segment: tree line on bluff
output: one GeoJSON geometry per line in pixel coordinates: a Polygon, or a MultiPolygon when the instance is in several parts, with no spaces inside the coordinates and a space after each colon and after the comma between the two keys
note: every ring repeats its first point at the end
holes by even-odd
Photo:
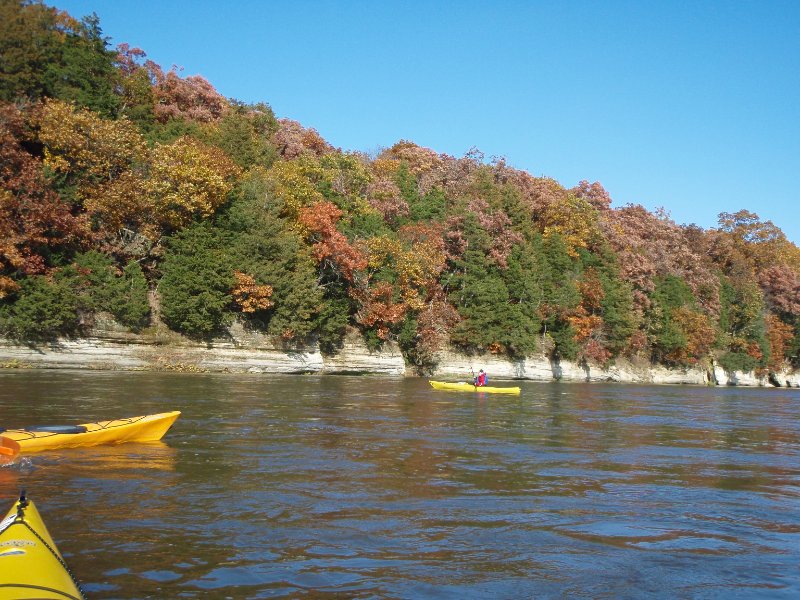
{"type": "Polygon", "coordinates": [[[444,347],[518,357],[536,353],[604,365],[621,356],[681,367],[715,359],[728,370],[775,372],[800,366],[800,250],[772,223],[744,210],[720,215],[718,229],[675,224],[665,212],[652,213],[637,204],[615,209],[602,185],[584,181],[569,190],[550,178],[534,177],[499,160],[487,161],[477,150],[457,159],[403,140],[372,156],[332,148],[317,132],[288,119],[277,119],[269,106],[224,99],[205,78],[166,71],[126,43],[110,49],[95,15],[81,20],[34,0],[1,0],[0,5],[0,305],[0,335],[30,344],[85,332],[98,313],[108,313],[135,332],[151,327],[150,291],[158,292],[159,316],[169,328],[196,339],[211,339],[236,319],[292,348],[315,342],[326,352],[337,348],[348,329],[357,328],[372,346],[395,339],[409,362],[425,371],[444,347]]]}

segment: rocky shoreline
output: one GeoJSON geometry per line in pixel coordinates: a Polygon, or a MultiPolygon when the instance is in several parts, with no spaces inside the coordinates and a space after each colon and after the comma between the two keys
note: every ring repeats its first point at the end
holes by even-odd
{"type": "MultiPolygon", "coordinates": [[[[371,351],[356,332],[348,335],[342,348],[334,354],[324,354],[317,348],[289,351],[274,346],[266,336],[246,331],[234,324],[228,337],[203,345],[163,330],[134,335],[109,322],[95,327],[90,336],[40,345],[22,345],[0,338],[0,368],[92,369],[97,370],[152,370],[169,371],[290,374],[364,374],[391,376],[415,376],[415,371],[407,366],[396,344],[388,343],[379,351],[371,351]]],[[[612,382],[650,384],[723,385],[774,387],[800,387],[800,372],[783,372],[767,378],[741,372],[729,373],[717,365],[706,368],[669,369],[661,366],[620,361],[606,368],[564,361],[556,362],[543,355],[516,361],[492,355],[472,356],[446,351],[438,355],[438,363],[431,376],[450,379],[460,378],[480,368],[486,369],[493,379],[514,379],[547,382],[612,382]]]]}

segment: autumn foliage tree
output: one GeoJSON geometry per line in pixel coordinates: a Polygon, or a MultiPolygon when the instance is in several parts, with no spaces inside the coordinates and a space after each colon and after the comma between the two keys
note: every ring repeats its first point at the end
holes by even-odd
{"type": "Polygon", "coordinates": [[[96,187],[87,194],[86,207],[112,236],[122,228],[132,229],[152,239],[158,239],[162,234],[181,229],[196,219],[209,218],[225,202],[240,171],[230,158],[217,148],[206,145],[192,138],[185,137],[168,144],[158,144],[148,153],[146,161],[123,172],[117,177],[96,187]]]}
{"type": "Polygon", "coordinates": [[[305,128],[300,123],[287,119],[280,119],[272,140],[282,158],[289,160],[305,155],[322,156],[334,149],[323,139],[317,131],[312,128],[305,128]]]}
{"type": "Polygon", "coordinates": [[[79,187],[79,194],[85,194],[92,186],[112,180],[134,165],[143,161],[147,151],[145,140],[134,124],[124,118],[114,120],[101,118],[97,113],[59,100],[50,100],[44,103],[38,123],[39,129],[38,139],[44,146],[44,163],[50,170],[67,178],[68,182],[79,187]]]}
{"type": "Polygon", "coordinates": [[[341,278],[348,282],[353,282],[357,271],[362,270],[367,267],[367,260],[359,250],[351,244],[343,234],[337,230],[336,225],[342,215],[342,211],[329,201],[322,201],[300,209],[298,221],[301,226],[305,228],[306,234],[312,245],[313,256],[328,275],[334,278],[341,278]]]}
{"type": "Polygon", "coordinates": [[[147,67],[153,82],[153,94],[155,102],[154,112],[156,119],[163,122],[173,119],[200,122],[208,122],[215,121],[221,118],[229,108],[227,101],[206,79],[198,75],[188,76],[184,78],[180,77],[178,68],[174,67],[165,73],[156,63],[148,62],[147,67]]]}
{"type": "Polygon", "coordinates": [[[273,291],[272,287],[268,285],[258,285],[253,277],[239,271],[234,271],[235,284],[232,290],[233,299],[243,313],[254,313],[260,310],[265,310],[269,308],[273,305],[271,298],[273,291]]]}
{"type": "Polygon", "coordinates": [[[53,266],[52,256],[58,251],[79,245],[86,239],[88,231],[85,221],[72,213],[70,205],[62,200],[56,192],[49,187],[42,162],[27,152],[24,146],[29,139],[28,129],[24,115],[15,106],[0,102],[0,299],[18,289],[18,280],[26,276],[45,273],[53,266]]]}

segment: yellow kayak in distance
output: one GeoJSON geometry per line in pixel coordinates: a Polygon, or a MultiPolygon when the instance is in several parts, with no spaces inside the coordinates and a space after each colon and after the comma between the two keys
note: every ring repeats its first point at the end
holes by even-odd
{"type": "Polygon", "coordinates": [[[434,389],[441,390],[469,392],[490,393],[520,395],[521,391],[520,387],[504,387],[482,386],[477,386],[464,382],[449,382],[429,381],[430,384],[434,389]]]}
{"type": "Polygon", "coordinates": [[[118,444],[128,442],[147,442],[160,440],[180,415],[180,410],[164,413],[90,423],[73,426],[50,426],[0,431],[0,436],[18,443],[20,453],[35,452],[57,449],[85,447],[106,444],[118,444]]]}
{"type": "Polygon", "coordinates": [[[0,524],[0,600],[45,599],[84,600],[84,596],[77,581],[70,572],[62,556],[57,548],[33,502],[27,499],[23,493],[0,524]]]}

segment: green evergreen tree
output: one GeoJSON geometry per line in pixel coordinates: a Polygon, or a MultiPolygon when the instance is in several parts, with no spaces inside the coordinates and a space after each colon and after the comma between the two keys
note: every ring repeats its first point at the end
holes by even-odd
{"type": "Polygon", "coordinates": [[[76,256],[75,263],[79,268],[79,278],[73,286],[82,290],[81,297],[82,306],[89,311],[107,311],[121,324],[135,330],[140,329],[147,325],[149,319],[148,286],[140,265],[136,262],[129,263],[120,274],[114,260],[108,255],[93,250],[76,256]],[[80,279],[86,279],[84,284],[80,279]]]}
{"type": "MultiPolygon", "coordinates": [[[[511,286],[515,293],[511,295],[503,273],[488,257],[490,242],[488,234],[478,223],[475,214],[466,213],[464,233],[468,241],[467,250],[462,257],[454,261],[452,275],[445,285],[450,289],[449,298],[463,318],[451,333],[451,342],[468,349],[502,351],[515,355],[524,355],[535,350],[538,330],[535,316],[526,310],[531,308],[529,302],[535,302],[535,291],[523,282],[516,282],[511,286]]],[[[513,273],[519,273],[521,256],[517,256],[513,273]]]]}
{"type": "Polygon", "coordinates": [[[12,339],[22,342],[52,341],[61,336],[73,335],[77,333],[80,325],[79,311],[81,303],[73,285],[73,279],[66,277],[52,279],[42,276],[34,276],[23,279],[20,283],[20,288],[12,301],[7,300],[0,304],[0,333],[12,339]]]}
{"type": "Polygon", "coordinates": [[[544,298],[544,291],[542,287],[540,263],[541,259],[535,246],[527,241],[522,244],[514,247],[508,259],[508,268],[501,273],[509,294],[510,301],[514,306],[520,328],[515,332],[518,338],[512,346],[518,354],[527,354],[536,351],[538,336],[542,326],[541,315],[541,309],[544,298]]]}
{"type": "Polygon", "coordinates": [[[198,123],[182,119],[170,119],[163,123],[155,122],[150,129],[144,131],[145,136],[149,143],[169,144],[182,137],[187,136],[201,139],[205,137],[202,128],[198,123]]]}
{"type": "Polygon", "coordinates": [[[626,347],[631,337],[637,331],[637,322],[633,307],[633,291],[632,286],[621,278],[616,256],[609,249],[605,249],[598,258],[598,268],[603,289],[603,297],[601,304],[605,345],[613,356],[618,356],[626,347]]]}
{"type": "Polygon", "coordinates": [[[578,352],[574,329],[566,318],[567,314],[577,308],[581,299],[576,283],[581,270],[578,262],[570,256],[565,242],[559,234],[551,234],[545,238],[537,237],[533,247],[538,247],[540,256],[541,284],[543,295],[542,314],[543,332],[550,336],[554,344],[553,353],[557,358],[575,359],[578,352]]]}
{"type": "Polygon", "coordinates": [[[112,116],[117,114],[119,107],[119,100],[113,89],[118,75],[114,65],[116,54],[107,49],[107,40],[103,37],[97,14],[82,18],[81,25],[76,31],[67,33],[64,39],[59,62],[48,64],[45,70],[44,77],[47,95],[84,106],[104,116],[112,116]]]}
{"type": "Polygon", "coordinates": [[[248,317],[252,326],[261,328],[272,335],[280,336],[302,342],[314,335],[321,324],[321,315],[326,312],[324,290],[317,282],[317,268],[308,248],[299,236],[280,215],[280,206],[276,204],[265,204],[263,200],[269,192],[263,181],[251,180],[220,221],[220,226],[230,231],[230,245],[228,249],[231,263],[239,270],[253,277],[258,285],[269,285],[274,289],[271,298],[273,305],[268,309],[258,311],[248,317]]]}
{"type": "Polygon", "coordinates": [[[148,298],[149,294],[148,284],[139,262],[131,261],[123,270],[122,276],[115,281],[115,288],[117,292],[109,301],[108,309],[117,321],[135,331],[149,325],[150,309],[148,298]]]}
{"type": "Polygon", "coordinates": [[[414,200],[409,203],[409,214],[412,221],[440,221],[446,216],[447,203],[447,199],[444,191],[437,187],[433,187],[424,197],[414,196],[414,200]]]}
{"type": "Polygon", "coordinates": [[[652,351],[655,359],[660,362],[671,363],[670,356],[674,356],[686,349],[689,341],[685,331],[672,317],[674,310],[685,306],[692,307],[696,306],[696,300],[690,288],[682,278],[671,275],[656,279],[654,291],[651,296],[651,307],[648,314],[650,322],[652,351]]]}
{"type": "Polygon", "coordinates": [[[233,272],[234,268],[225,250],[228,244],[221,232],[205,224],[198,224],[183,230],[169,240],[162,267],[163,274],[158,286],[161,297],[161,315],[165,323],[172,329],[198,339],[206,339],[220,333],[232,320],[230,309],[232,298],[230,294],[234,284],[233,272]]]}
{"type": "Polygon", "coordinates": [[[765,309],[763,295],[757,284],[744,277],[730,278],[722,276],[720,291],[720,313],[719,326],[721,334],[719,345],[722,353],[718,361],[728,371],[750,371],[766,365],[769,359],[770,351],[764,318],[765,309]]]}
{"type": "Polygon", "coordinates": [[[3,0],[0,4],[0,99],[10,101],[21,99],[37,100],[48,97],[74,102],[106,116],[115,115],[120,105],[114,91],[116,78],[115,53],[107,49],[107,43],[100,28],[98,17],[94,14],[79,21],[60,17],[57,10],[41,3],[22,0],[3,0]]]}
{"type": "Polygon", "coordinates": [[[268,168],[277,158],[277,152],[274,146],[270,141],[270,137],[277,128],[277,121],[271,108],[265,104],[249,105],[234,101],[231,105],[231,109],[226,112],[210,136],[209,142],[218,146],[239,166],[246,170],[256,165],[268,168]]]}
{"type": "Polygon", "coordinates": [[[410,171],[406,162],[402,161],[395,176],[395,181],[401,193],[401,197],[408,203],[409,207],[413,207],[420,199],[418,182],[410,171]]]}
{"type": "MultiPolygon", "coordinates": [[[[79,269],[76,275],[80,273],[79,278],[85,279],[83,304],[89,311],[108,311],[110,303],[117,292],[115,284],[117,277],[115,263],[111,257],[95,250],[90,251],[76,255],[75,262],[79,269]]],[[[81,284],[76,281],[76,286],[81,284]]]]}
{"type": "Polygon", "coordinates": [[[343,284],[330,284],[325,289],[324,301],[321,305],[319,313],[317,317],[315,330],[318,338],[320,348],[323,352],[332,353],[341,346],[348,326],[351,322],[351,315],[353,311],[352,303],[347,294],[343,284]]]}

